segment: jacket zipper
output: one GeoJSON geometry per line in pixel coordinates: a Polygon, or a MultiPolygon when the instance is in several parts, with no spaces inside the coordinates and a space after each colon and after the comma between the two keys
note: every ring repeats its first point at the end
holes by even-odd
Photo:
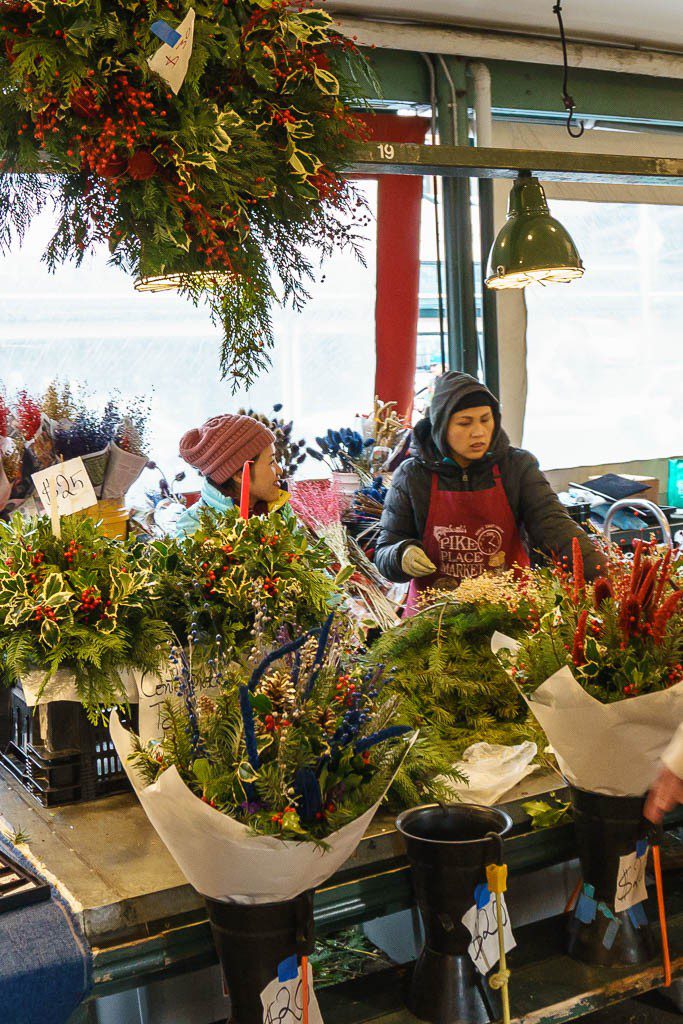
{"type": "Polygon", "coordinates": [[[470,490],[468,473],[465,468],[462,472],[462,480],[465,485],[465,490],[470,490]]]}

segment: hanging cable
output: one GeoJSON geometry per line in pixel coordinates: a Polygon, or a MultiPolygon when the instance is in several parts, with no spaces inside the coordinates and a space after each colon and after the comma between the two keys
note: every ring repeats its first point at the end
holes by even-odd
{"type": "Polygon", "coordinates": [[[556,15],[558,20],[563,54],[563,79],[562,94],[564,106],[568,113],[566,127],[568,134],[573,138],[579,138],[583,135],[585,128],[583,121],[578,121],[574,123],[575,105],[574,99],[568,92],[568,60],[566,39],[562,15],[561,1],[559,0],[553,7],[553,11],[556,15]]]}
{"type": "MultiPolygon", "coordinates": [[[[436,261],[438,300],[440,348],[442,374],[446,372],[447,364],[445,333],[445,315],[443,299],[442,268],[439,215],[438,175],[433,175],[434,209],[435,225],[436,261]]],[[[436,145],[436,125],[437,121],[436,102],[436,89],[435,72],[431,55],[423,53],[421,55],[427,64],[430,80],[431,128],[431,135],[432,145],[436,145]]]]}

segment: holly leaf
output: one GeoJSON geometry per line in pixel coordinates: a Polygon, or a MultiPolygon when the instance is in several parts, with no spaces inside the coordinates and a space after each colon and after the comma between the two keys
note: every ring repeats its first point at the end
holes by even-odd
{"type": "Polygon", "coordinates": [[[66,583],[61,573],[54,572],[50,574],[44,582],[41,592],[41,597],[42,603],[46,604],[55,609],[68,604],[72,597],[72,592],[66,583]]]}
{"type": "Polygon", "coordinates": [[[252,706],[257,713],[262,714],[267,714],[271,712],[273,707],[272,702],[266,694],[250,694],[250,699],[252,706]]]}
{"type": "Polygon", "coordinates": [[[539,829],[553,827],[570,818],[570,804],[558,801],[553,804],[543,801],[535,800],[524,803],[522,807],[531,820],[532,828],[539,829]]]}
{"type": "Polygon", "coordinates": [[[339,82],[335,75],[325,69],[316,67],[313,72],[315,81],[320,91],[327,95],[338,95],[340,90],[339,82]]]}

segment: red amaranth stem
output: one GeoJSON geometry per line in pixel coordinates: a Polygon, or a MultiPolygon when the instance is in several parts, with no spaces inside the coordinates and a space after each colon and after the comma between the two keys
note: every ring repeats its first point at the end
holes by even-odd
{"type": "Polygon", "coordinates": [[[683,596],[683,591],[677,590],[668,597],[655,615],[654,623],[652,631],[653,640],[657,643],[661,643],[668,623],[674,615],[683,596]]]}
{"type": "Polygon", "coordinates": [[[572,659],[575,666],[580,667],[586,663],[585,648],[585,642],[588,617],[588,612],[585,608],[581,613],[578,620],[577,628],[575,632],[572,655],[572,659]]]}
{"type": "Polygon", "coordinates": [[[577,604],[580,597],[585,591],[585,576],[583,556],[578,536],[572,539],[572,556],[573,568],[574,590],[574,600],[577,604]]]}

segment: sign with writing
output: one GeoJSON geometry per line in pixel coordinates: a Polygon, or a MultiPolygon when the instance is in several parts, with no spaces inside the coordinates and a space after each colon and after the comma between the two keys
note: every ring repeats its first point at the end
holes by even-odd
{"type": "Polygon", "coordinates": [[[67,516],[97,504],[97,498],[82,459],[78,457],[52,466],[32,475],[32,480],[44,508],[50,512],[54,501],[59,516],[67,516]]]}
{"type": "Polygon", "coordinates": [[[169,85],[173,92],[177,95],[187,74],[193,45],[195,18],[195,9],[191,9],[170,38],[180,37],[172,46],[167,43],[163,44],[148,61],[149,68],[161,76],[169,85]]]}
{"type": "MultiPolygon", "coordinates": [[[[301,966],[299,965],[295,975],[281,982],[278,977],[272,980],[260,994],[263,1007],[263,1024],[300,1024],[303,1020],[303,987],[301,966]]],[[[323,1024],[322,1018],[313,986],[312,968],[308,962],[308,1024],[323,1024]]]]}
{"type": "Polygon", "coordinates": [[[501,899],[503,924],[504,946],[506,953],[516,946],[510,923],[509,913],[503,895],[492,897],[487,887],[478,886],[474,904],[462,918],[462,923],[468,930],[472,937],[468,952],[476,967],[482,974],[486,974],[495,967],[499,960],[499,942],[496,899],[501,899]]]}
{"type": "Polygon", "coordinates": [[[635,851],[627,855],[620,857],[617,878],[617,886],[615,896],[615,912],[625,911],[647,899],[647,892],[645,882],[645,875],[648,845],[645,841],[639,843],[635,851]]]}

